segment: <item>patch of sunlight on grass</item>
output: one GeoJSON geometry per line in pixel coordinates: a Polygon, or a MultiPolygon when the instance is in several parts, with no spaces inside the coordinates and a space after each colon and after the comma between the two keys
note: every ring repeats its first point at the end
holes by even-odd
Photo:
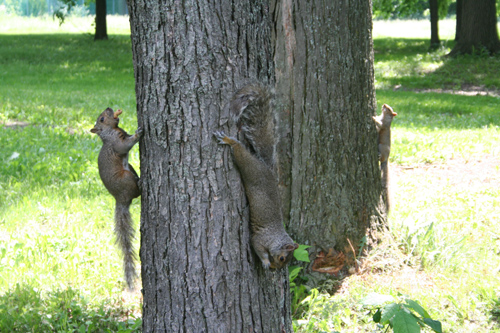
{"type": "MultiPolygon", "coordinates": [[[[373,37],[376,38],[382,37],[403,38],[425,38],[430,40],[431,33],[430,30],[430,20],[373,20],[373,37]]],[[[439,35],[441,40],[455,40],[456,20],[447,18],[443,20],[439,20],[439,35]]],[[[500,23],[498,25],[500,28],[500,23]]]]}
{"type": "MultiPolygon", "coordinates": [[[[58,20],[49,15],[37,17],[30,17],[2,14],[0,12],[0,34],[39,34],[56,33],[65,34],[69,33],[74,34],[95,34],[95,25],[94,27],[95,16],[85,16],[81,17],[73,16],[69,16],[61,26],[58,20]]],[[[107,15],[107,29],[108,35],[130,35],[130,28],[128,16],[122,15],[107,15]]]]}

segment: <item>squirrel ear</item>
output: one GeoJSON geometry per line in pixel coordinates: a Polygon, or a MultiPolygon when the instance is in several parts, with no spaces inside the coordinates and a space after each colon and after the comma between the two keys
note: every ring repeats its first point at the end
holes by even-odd
{"type": "Polygon", "coordinates": [[[296,244],[290,244],[286,245],[285,250],[288,251],[294,251],[297,247],[298,249],[298,244],[294,243],[296,244]]]}
{"type": "Polygon", "coordinates": [[[299,244],[295,243],[294,244],[294,249],[297,249],[299,246],[299,244]]]}
{"type": "Polygon", "coordinates": [[[95,128],[90,129],[90,132],[93,133],[97,133],[98,130],[94,127],[95,128]]]}

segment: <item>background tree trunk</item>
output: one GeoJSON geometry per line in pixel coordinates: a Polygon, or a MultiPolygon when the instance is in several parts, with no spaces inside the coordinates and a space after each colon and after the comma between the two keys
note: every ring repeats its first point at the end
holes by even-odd
{"type": "Polygon", "coordinates": [[[462,20],[458,40],[450,55],[465,54],[470,54],[474,52],[481,52],[484,50],[491,54],[496,53],[500,51],[500,43],[498,35],[496,16],[496,7],[495,0],[463,0],[462,9],[462,20]]]}
{"type": "Polygon", "coordinates": [[[457,41],[460,39],[460,35],[462,20],[462,12],[463,0],[456,0],[456,28],[455,41],[457,41]]]}
{"type": "Polygon", "coordinates": [[[310,253],[313,260],[312,268],[316,269],[323,264],[324,270],[333,273],[354,263],[349,239],[355,249],[366,233],[367,229],[385,222],[385,209],[381,199],[381,176],[378,161],[377,133],[372,119],[375,109],[371,1],[329,1],[283,0],[274,3],[276,47],[275,56],[277,88],[277,95],[282,97],[280,106],[281,130],[279,147],[281,183],[287,214],[290,220],[288,230],[296,242],[315,246],[310,253]],[[318,251],[330,252],[333,257],[317,258],[318,251]]]}
{"type": "Polygon", "coordinates": [[[290,293],[287,270],[264,271],[249,242],[248,208],[240,176],[232,161],[230,148],[218,145],[212,134],[217,129],[235,136],[238,128],[230,123],[227,105],[236,89],[251,81],[272,84],[274,77],[271,48],[271,22],[267,2],[244,0],[233,1],[219,0],[209,2],[194,0],[170,1],[128,1],[129,5],[139,125],[145,129],[140,143],[142,191],[141,206],[141,250],[143,294],[143,332],[291,332],[290,293]]]}
{"type": "Polygon", "coordinates": [[[95,17],[96,28],[95,33],[94,40],[107,40],[108,38],[107,31],[106,14],[107,16],[106,0],[96,0],[96,19],[95,17]]]}
{"type": "Polygon", "coordinates": [[[439,46],[440,42],[438,29],[439,17],[439,11],[438,0],[429,0],[430,13],[431,27],[431,36],[430,47],[432,48],[436,48],[439,46]]]}

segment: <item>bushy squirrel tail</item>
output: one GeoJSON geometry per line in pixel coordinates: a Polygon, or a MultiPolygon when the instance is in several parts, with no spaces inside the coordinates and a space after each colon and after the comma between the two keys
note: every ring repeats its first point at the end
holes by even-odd
{"type": "Polygon", "coordinates": [[[270,107],[270,101],[271,97],[266,88],[260,85],[256,85],[250,84],[237,91],[230,102],[230,110],[234,120],[246,139],[251,148],[259,158],[272,168],[275,163],[275,154],[276,140],[274,131],[275,123],[273,114],[270,107]]]}
{"type": "Polygon", "coordinates": [[[123,263],[125,278],[127,285],[130,290],[134,290],[134,282],[137,277],[137,274],[135,270],[135,265],[136,257],[132,242],[133,242],[135,230],[134,229],[129,209],[130,203],[124,203],[116,202],[115,213],[115,228],[116,242],[122,250],[123,258],[123,263]]]}
{"type": "Polygon", "coordinates": [[[383,194],[385,198],[386,208],[387,213],[388,213],[391,207],[391,201],[389,189],[390,184],[389,175],[389,167],[388,162],[387,160],[383,162],[382,161],[380,166],[381,168],[381,172],[382,188],[383,194]]]}

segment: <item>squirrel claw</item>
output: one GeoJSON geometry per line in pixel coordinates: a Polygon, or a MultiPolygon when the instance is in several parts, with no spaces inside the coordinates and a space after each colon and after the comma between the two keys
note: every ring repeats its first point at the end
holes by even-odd
{"type": "Polygon", "coordinates": [[[267,261],[263,261],[262,264],[263,268],[267,270],[268,269],[270,269],[270,265],[271,267],[269,260],[265,260],[267,261]]]}
{"type": "Polygon", "coordinates": [[[223,141],[226,136],[224,132],[222,131],[215,131],[213,134],[218,141],[219,144],[225,144],[225,142],[223,141]]]}

